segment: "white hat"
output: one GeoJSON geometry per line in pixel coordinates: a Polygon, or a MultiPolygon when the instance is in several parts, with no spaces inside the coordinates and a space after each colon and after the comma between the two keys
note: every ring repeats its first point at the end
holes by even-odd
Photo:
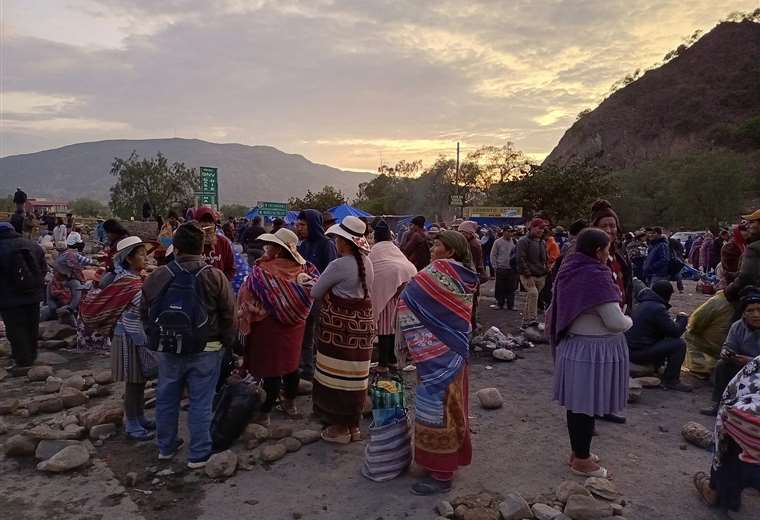
{"type": "Polygon", "coordinates": [[[296,262],[302,265],[306,264],[306,260],[301,256],[297,249],[298,243],[298,237],[294,232],[286,228],[281,228],[275,234],[266,233],[259,235],[258,240],[275,244],[280,246],[287,251],[296,262]]]}
{"type": "Polygon", "coordinates": [[[130,236],[121,240],[117,243],[116,252],[114,256],[114,264],[121,264],[127,256],[135,249],[140,246],[145,246],[148,251],[152,250],[155,246],[152,244],[144,242],[139,236],[130,236]]]}
{"type": "Polygon", "coordinates": [[[71,247],[83,242],[83,241],[80,234],[75,232],[70,232],[72,233],[69,233],[65,241],[67,246],[71,247]]]}
{"type": "Polygon", "coordinates": [[[333,225],[326,231],[326,235],[330,235],[339,236],[351,242],[358,247],[362,253],[369,253],[370,247],[364,235],[366,231],[366,225],[360,218],[353,216],[347,216],[338,224],[333,225]]]}

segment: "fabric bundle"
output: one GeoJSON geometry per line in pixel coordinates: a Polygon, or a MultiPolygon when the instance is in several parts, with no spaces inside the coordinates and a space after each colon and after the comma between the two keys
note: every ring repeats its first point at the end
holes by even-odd
{"type": "Polygon", "coordinates": [[[407,413],[400,408],[396,408],[398,415],[383,425],[378,425],[373,421],[369,428],[369,440],[365,449],[365,460],[360,472],[364,477],[375,482],[384,482],[397,477],[404,473],[411,463],[412,457],[410,428],[407,413]]]}

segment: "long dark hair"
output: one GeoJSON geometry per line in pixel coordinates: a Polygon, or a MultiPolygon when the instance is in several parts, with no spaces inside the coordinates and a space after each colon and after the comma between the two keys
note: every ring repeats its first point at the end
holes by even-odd
{"type": "Polygon", "coordinates": [[[575,247],[577,252],[584,254],[591,257],[595,257],[598,250],[603,248],[610,244],[610,239],[607,233],[602,229],[594,227],[584,229],[578,234],[575,247]]]}
{"type": "Polygon", "coordinates": [[[345,240],[350,244],[354,258],[356,260],[359,277],[363,290],[365,299],[369,297],[369,293],[368,288],[366,281],[366,272],[363,257],[364,256],[359,249],[352,241],[345,240]]]}

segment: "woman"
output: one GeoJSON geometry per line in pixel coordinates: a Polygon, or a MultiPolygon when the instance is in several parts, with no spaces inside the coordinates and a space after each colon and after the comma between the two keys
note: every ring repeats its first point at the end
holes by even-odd
{"type": "Polygon", "coordinates": [[[575,251],[564,260],[557,275],[554,287],[554,299],[548,313],[547,325],[555,355],[554,398],[567,409],[567,424],[572,450],[570,461],[571,471],[576,475],[607,478],[607,470],[598,464],[598,457],[590,453],[595,417],[619,413],[627,403],[629,370],[628,351],[624,332],[632,326],[632,320],[623,314],[620,305],[621,294],[619,286],[607,266],[610,256],[611,243],[608,233],[598,228],[587,228],[578,235],[575,251]]]}
{"type": "Polygon", "coordinates": [[[280,389],[285,383],[280,406],[288,416],[296,416],[298,412],[295,403],[298,390],[301,349],[305,326],[313,301],[309,292],[309,286],[318,276],[318,272],[312,264],[306,262],[297,250],[298,237],[289,229],[280,229],[274,234],[263,234],[259,238],[264,244],[264,255],[256,263],[240,290],[238,312],[241,333],[245,350],[243,367],[255,376],[263,379],[267,398],[261,409],[261,417],[257,422],[269,425],[269,414],[280,396],[280,389]]]}
{"type": "Polygon", "coordinates": [[[460,233],[455,231],[441,231],[431,247],[432,262],[409,282],[401,295],[398,322],[401,330],[402,350],[408,353],[416,367],[418,381],[416,386],[414,452],[415,462],[430,472],[429,478],[413,484],[412,492],[421,495],[444,493],[451,489],[454,474],[458,467],[470,464],[472,456],[468,419],[468,366],[473,298],[480,278],[473,268],[468,240],[460,233]]]}
{"type": "Polygon", "coordinates": [[[67,311],[77,314],[82,295],[85,290],[85,278],[81,268],[88,266],[95,265],[94,261],[89,258],[78,253],[76,249],[71,246],[56,259],[53,265],[53,278],[47,286],[47,304],[40,308],[40,321],[56,320],[62,312],[67,311]]]}
{"type": "Polygon", "coordinates": [[[369,289],[373,285],[374,275],[372,264],[367,255],[371,251],[364,236],[367,227],[358,217],[348,216],[339,224],[333,225],[327,230],[326,235],[335,237],[339,257],[330,263],[312,289],[311,294],[315,301],[322,300],[317,337],[317,350],[313,388],[314,411],[324,417],[331,425],[322,432],[322,438],[329,442],[344,444],[361,440],[359,423],[367,395],[369,371],[375,333],[375,327],[369,289]]]}
{"type": "Polygon", "coordinates": [[[395,341],[397,307],[400,294],[406,283],[417,273],[417,269],[391,240],[391,232],[385,220],[381,220],[374,225],[374,244],[369,255],[374,270],[374,281],[371,289],[373,310],[376,322],[378,338],[378,359],[380,370],[384,372],[396,368],[395,341]]]}
{"type": "Polygon", "coordinates": [[[747,246],[747,239],[749,236],[747,225],[741,224],[733,226],[733,236],[722,248],[720,254],[721,276],[720,288],[725,288],[735,279],[739,271],[741,258],[747,246]]]}
{"type": "Polygon", "coordinates": [[[596,227],[602,229],[608,234],[610,242],[610,256],[605,263],[613,273],[615,281],[620,289],[622,296],[622,308],[625,314],[630,315],[634,296],[633,283],[633,272],[629,261],[619,246],[618,240],[624,233],[618,217],[608,201],[599,199],[592,206],[591,227],[596,227]]]}
{"type": "Polygon", "coordinates": [[[705,273],[709,273],[711,269],[713,259],[712,258],[714,235],[710,231],[706,231],[703,242],[700,248],[699,261],[701,268],[705,273]]]}
{"type": "Polygon", "coordinates": [[[63,218],[59,217],[56,220],[56,225],[53,231],[53,239],[57,249],[65,249],[65,242],[68,235],[68,230],[64,222],[63,218]]]}
{"type": "Polygon", "coordinates": [[[114,219],[108,219],[103,224],[103,228],[106,234],[108,241],[108,247],[105,252],[104,263],[106,271],[101,278],[99,286],[103,289],[112,282],[117,275],[121,273],[121,267],[113,262],[113,258],[117,253],[116,249],[119,242],[129,236],[129,234],[119,221],[114,219]]]}

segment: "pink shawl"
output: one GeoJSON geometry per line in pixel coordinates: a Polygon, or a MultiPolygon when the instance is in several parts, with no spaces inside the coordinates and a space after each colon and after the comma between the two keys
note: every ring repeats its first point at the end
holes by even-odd
{"type": "Polygon", "coordinates": [[[397,292],[398,288],[413,278],[418,273],[416,268],[395,244],[389,241],[382,241],[373,245],[369,254],[369,258],[372,263],[374,274],[374,281],[370,291],[372,300],[374,317],[376,321],[384,308],[397,292]]]}

